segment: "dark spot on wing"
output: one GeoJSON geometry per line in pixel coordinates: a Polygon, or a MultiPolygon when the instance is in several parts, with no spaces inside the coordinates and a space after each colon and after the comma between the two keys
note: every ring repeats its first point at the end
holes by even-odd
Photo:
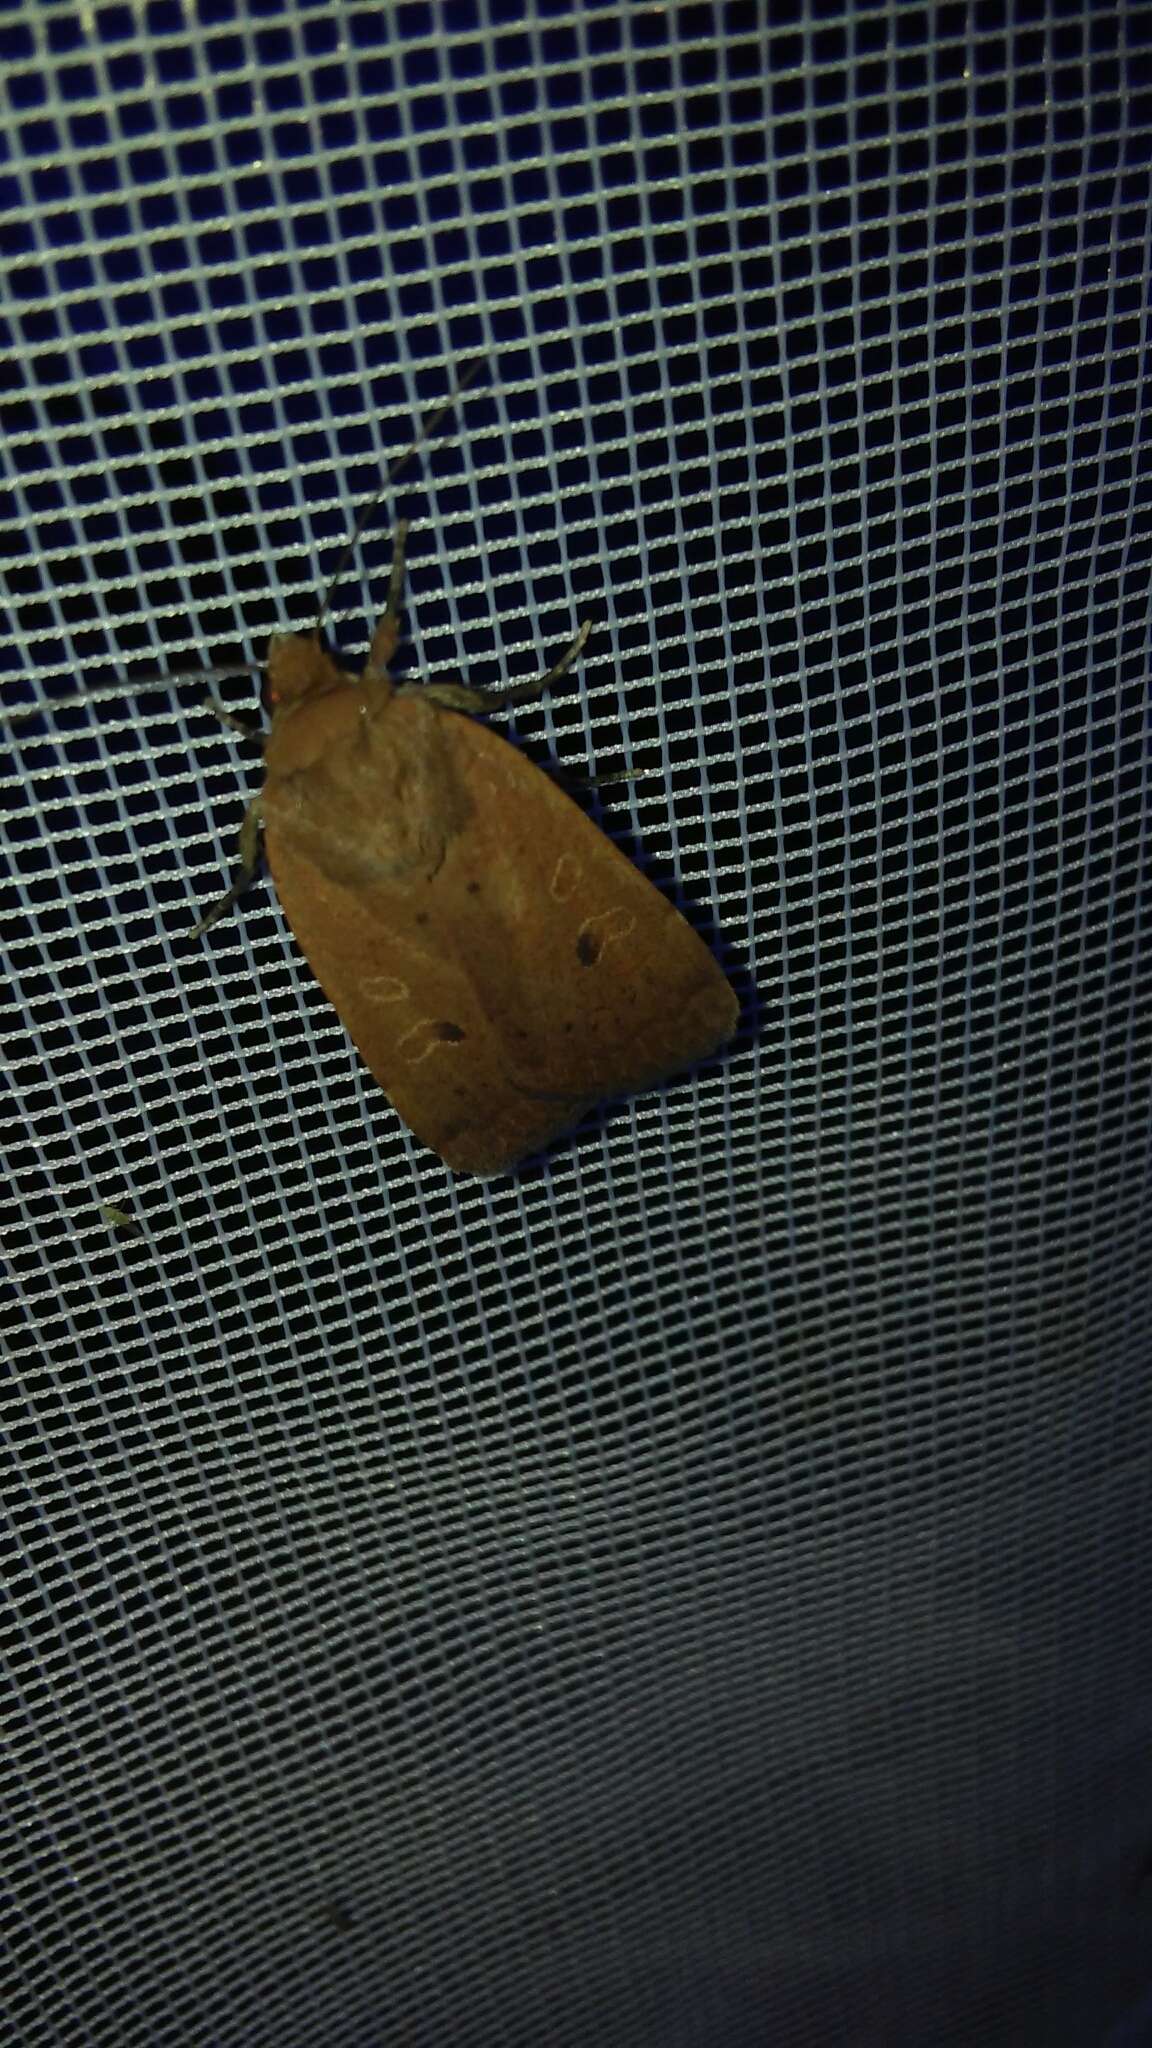
{"type": "Polygon", "coordinates": [[[582,966],[591,967],[597,963],[603,950],[602,941],[594,932],[582,931],[578,937],[575,950],[578,961],[582,966]]]}
{"type": "Polygon", "coordinates": [[[475,881],[470,881],[467,885],[467,892],[471,895],[476,895],[480,893],[480,884],[475,881]]]}
{"type": "Polygon", "coordinates": [[[457,1043],[463,1041],[466,1035],[463,1029],[456,1023],[445,1019],[434,1024],[432,1028],[437,1039],[443,1042],[457,1043]]]}
{"type": "Polygon", "coordinates": [[[415,917],[415,921],[418,925],[423,926],[427,925],[428,921],[428,914],[423,912],[418,912],[415,917]]]}

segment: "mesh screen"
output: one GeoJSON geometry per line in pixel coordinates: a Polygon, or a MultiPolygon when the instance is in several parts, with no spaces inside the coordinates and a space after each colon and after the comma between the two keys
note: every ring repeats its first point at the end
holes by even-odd
{"type": "MultiPolygon", "coordinates": [[[[1098,2042],[1147,1980],[1152,1735],[1147,861],[1149,9],[1055,4],[998,7],[264,4],[27,5],[4,12],[6,700],[32,711],[3,738],[9,1574],[5,1828],[10,2039],[103,2044],[1098,2042]],[[674,1085],[596,1114],[541,1162],[494,1184],[454,1178],[403,1131],[310,976],[266,883],[202,940],[189,927],[219,889],[260,760],[163,673],[260,658],[274,626],[301,626],[380,465],[475,355],[490,369],[386,511],[411,515],[411,670],[490,683],[529,676],[592,616],[582,668],[512,729],[530,756],[586,778],[579,800],[716,947],[744,1005],[735,1046],[674,1085]]],[[[337,595],[335,634],[358,655],[387,584],[388,541],[375,532],[337,595]]]]}

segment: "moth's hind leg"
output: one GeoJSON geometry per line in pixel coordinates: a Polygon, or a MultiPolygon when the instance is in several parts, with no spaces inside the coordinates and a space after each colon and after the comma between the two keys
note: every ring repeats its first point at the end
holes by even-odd
{"type": "Polygon", "coordinates": [[[234,906],[255,880],[260,867],[262,820],[259,798],[246,810],[239,838],[239,869],[235,883],[193,928],[190,937],[199,937],[234,906]]]}
{"type": "Polygon", "coordinates": [[[591,620],[585,620],[569,646],[554,666],[541,677],[527,683],[511,685],[501,690],[487,691],[460,684],[431,682],[422,686],[412,686],[422,695],[441,707],[462,712],[486,713],[534,700],[540,696],[569,669],[581,653],[591,630],[591,620]]]}
{"type": "Polygon", "coordinates": [[[371,642],[366,673],[385,676],[399,640],[401,611],[405,569],[406,538],[409,522],[405,519],[397,521],[394,534],[393,553],[385,611],[377,624],[371,642]]]}

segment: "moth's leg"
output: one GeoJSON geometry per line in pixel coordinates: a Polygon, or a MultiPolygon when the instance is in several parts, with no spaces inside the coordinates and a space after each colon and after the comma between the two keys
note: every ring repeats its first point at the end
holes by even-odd
{"type": "Polygon", "coordinates": [[[385,610],[375,629],[370,647],[366,673],[386,677],[389,663],[399,640],[401,607],[405,570],[406,539],[409,522],[405,519],[397,522],[394,535],[392,562],[385,610]]]}
{"type": "Polygon", "coordinates": [[[228,728],[248,739],[253,738],[258,729],[233,714],[215,698],[209,697],[204,698],[202,708],[211,712],[228,728]]]}
{"type": "Polygon", "coordinates": [[[551,771],[563,784],[594,792],[604,787],[612,787],[643,780],[645,771],[628,767],[624,755],[618,754],[597,762],[594,773],[584,774],[571,768],[567,763],[553,765],[551,771]]]}
{"type": "Polygon", "coordinates": [[[235,883],[228,891],[193,928],[190,937],[199,937],[231,909],[252,884],[260,868],[262,820],[260,802],[258,798],[247,808],[239,837],[239,869],[235,883]]]}
{"type": "Polygon", "coordinates": [[[540,678],[527,683],[511,685],[501,690],[487,691],[459,684],[433,682],[417,687],[421,695],[443,708],[459,711],[486,713],[534,700],[540,696],[571,667],[581,653],[591,630],[591,620],[585,620],[575,638],[556,664],[540,678]]]}

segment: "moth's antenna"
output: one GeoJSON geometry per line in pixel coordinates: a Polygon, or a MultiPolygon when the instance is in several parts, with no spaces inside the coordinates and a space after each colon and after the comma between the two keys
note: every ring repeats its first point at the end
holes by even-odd
{"type": "MultiPolygon", "coordinates": [[[[333,593],[370,520],[394,480],[437,429],[485,368],[489,359],[482,357],[471,365],[445,399],[425,420],[419,433],[402,455],[386,469],[381,489],[362,510],[343,549],[323,597],[313,630],[318,631],[327,615],[333,593]]],[[[213,665],[203,669],[129,679],[131,689],[166,688],[181,682],[223,680],[242,674],[262,675],[264,669],[260,663],[240,661],[232,664],[213,665]]],[[[38,715],[47,708],[61,709],[124,696],[123,683],[91,689],[76,697],[59,700],[55,705],[37,704],[0,712],[0,724],[10,725],[38,715]]],[[[208,707],[220,714],[222,708],[209,698],[208,707]]]]}
{"type": "Polygon", "coordinates": [[[418,435],[400,457],[386,469],[381,488],[358,516],[329,581],[321,602],[313,630],[318,632],[328,613],[333,593],[357,547],[362,534],[393,482],[450,413],[463,395],[477,379],[488,359],[480,357],[463,375],[447,397],[425,420],[418,435]]]}

